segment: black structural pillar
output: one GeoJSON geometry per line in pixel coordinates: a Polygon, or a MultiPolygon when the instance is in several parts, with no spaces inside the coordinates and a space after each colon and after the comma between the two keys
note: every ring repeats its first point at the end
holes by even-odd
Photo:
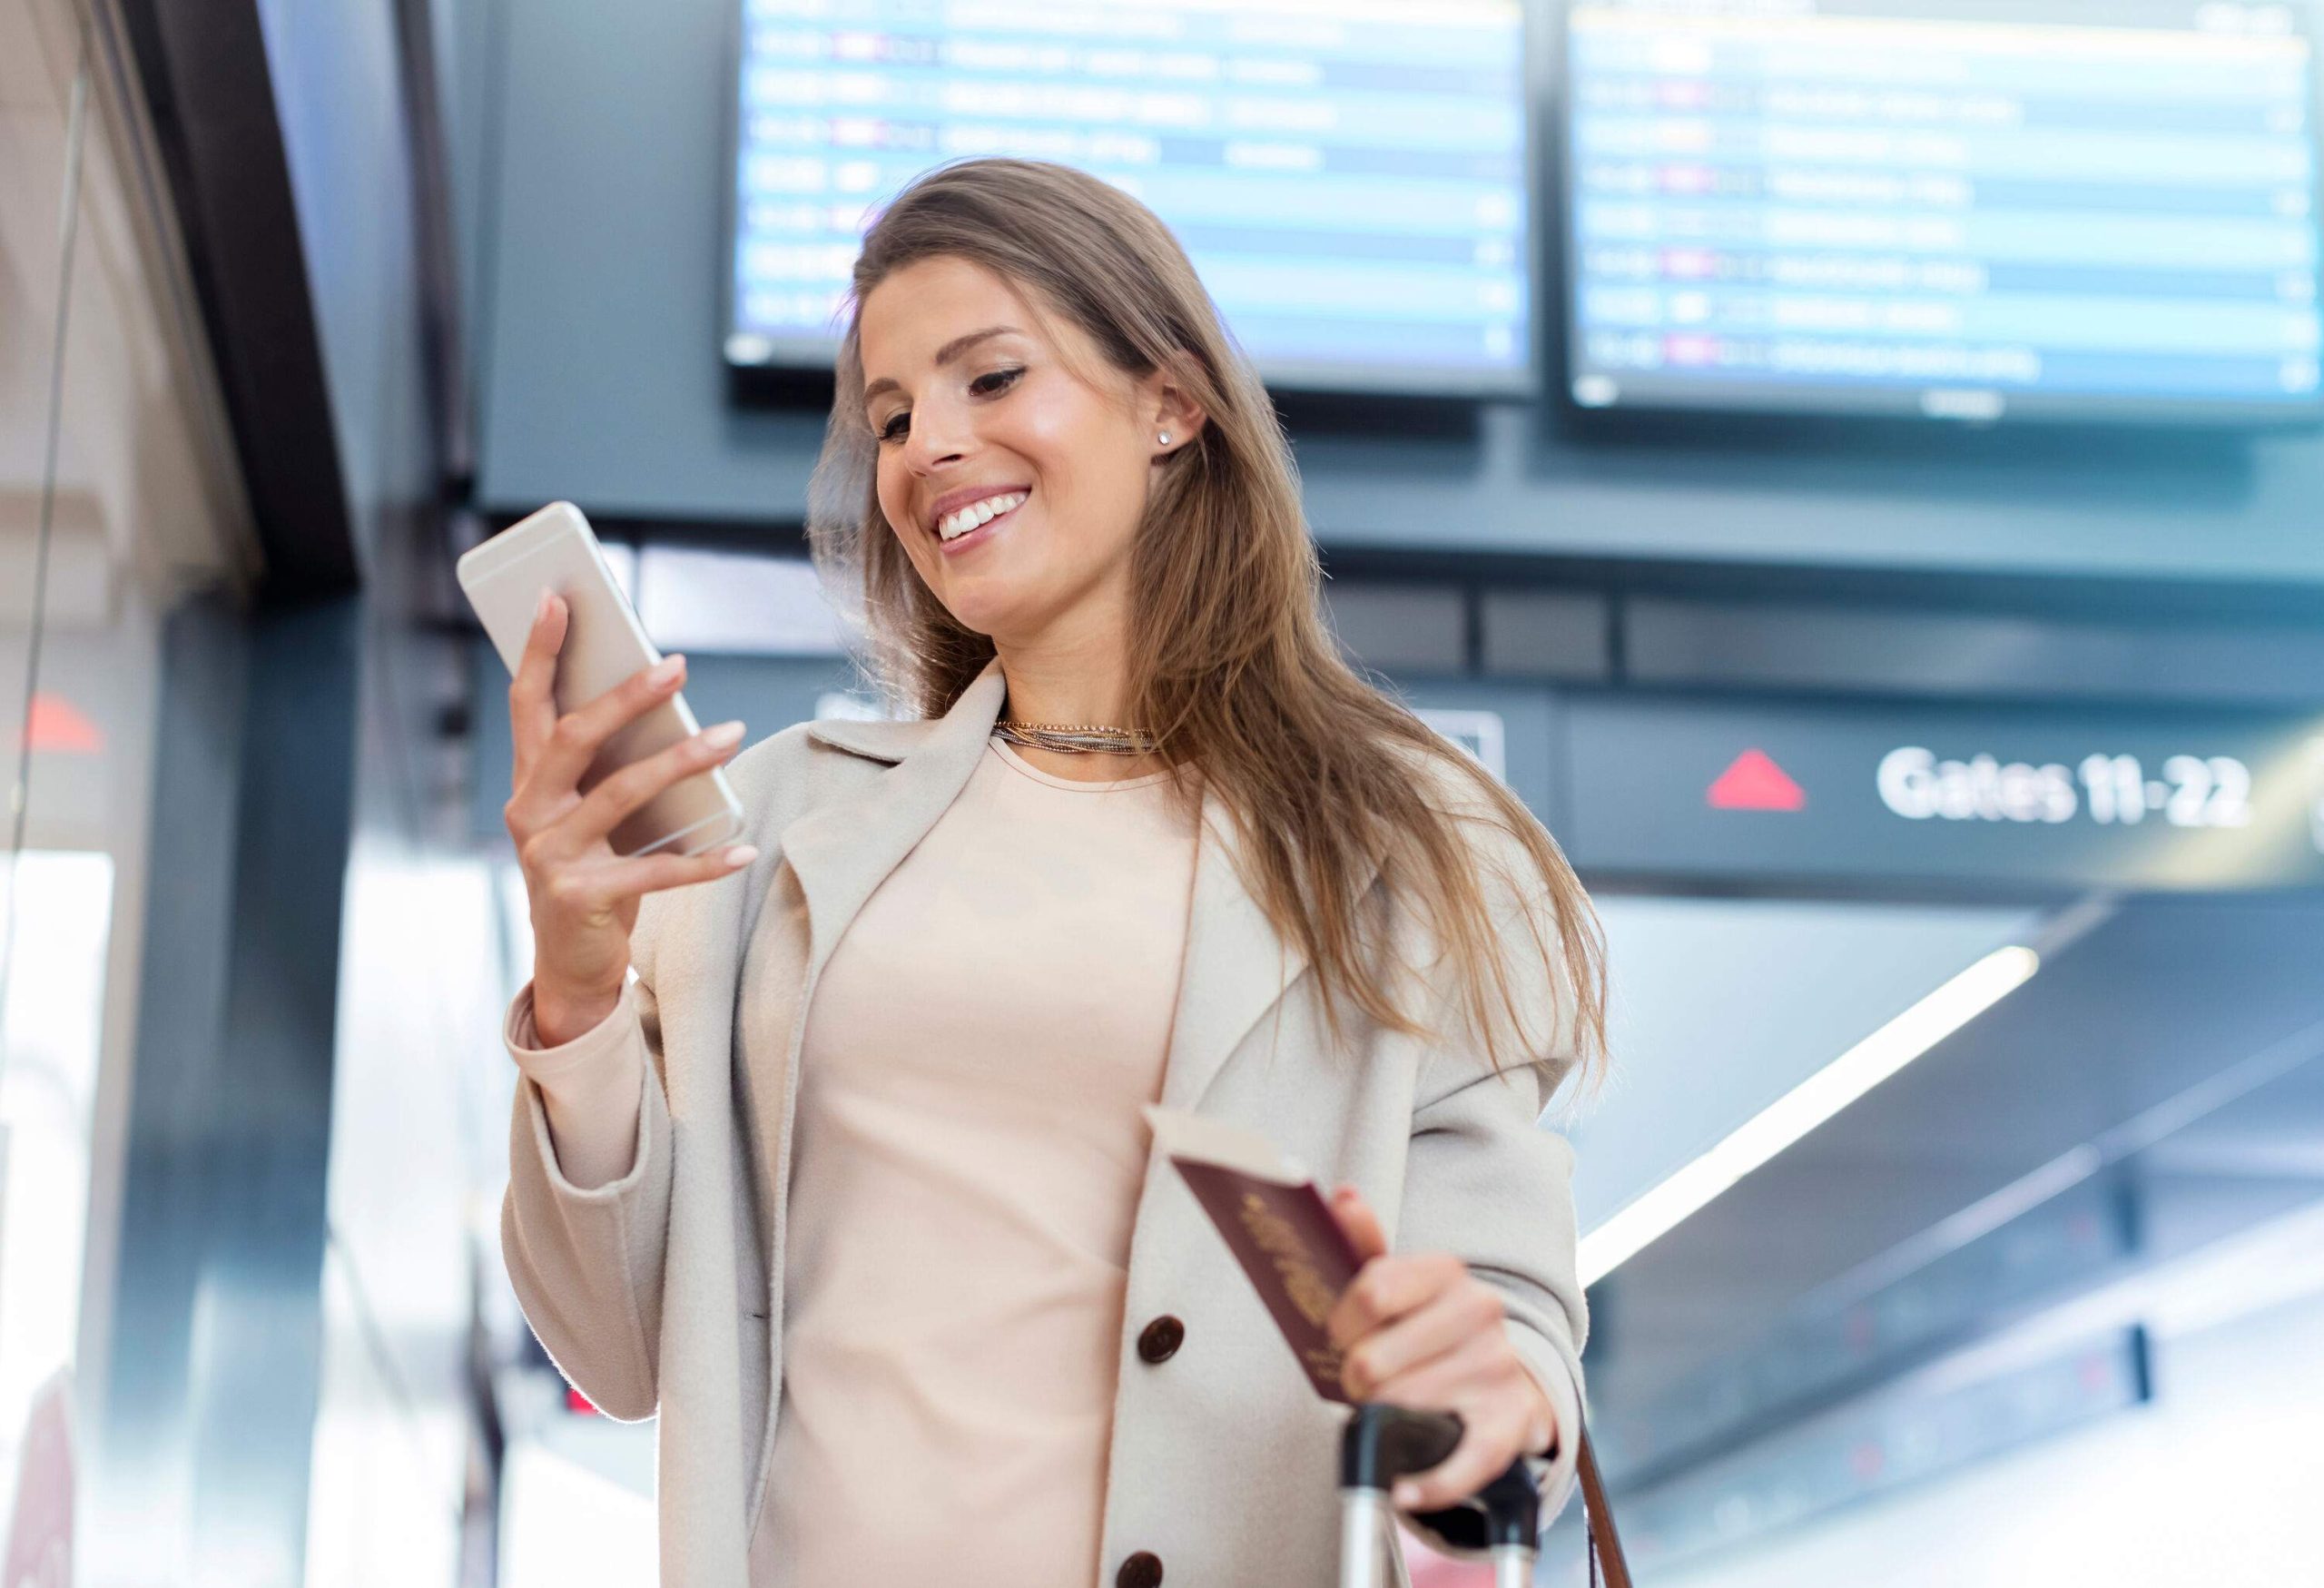
{"type": "Polygon", "coordinates": [[[118,11],[137,89],[147,107],[235,439],[271,590],[300,594],[342,593],[355,588],[361,576],[288,155],[257,0],[120,0],[118,11]]]}

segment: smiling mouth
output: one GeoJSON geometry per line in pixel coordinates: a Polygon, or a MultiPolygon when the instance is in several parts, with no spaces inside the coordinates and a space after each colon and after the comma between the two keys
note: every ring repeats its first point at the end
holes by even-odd
{"type": "Polygon", "coordinates": [[[1000,494],[940,520],[934,532],[947,551],[981,538],[992,527],[1008,518],[1030,498],[1030,490],[1027,489],[1000,494]],[[986,510],[998,504],[1008,504],[999,511],[986,510]]]}

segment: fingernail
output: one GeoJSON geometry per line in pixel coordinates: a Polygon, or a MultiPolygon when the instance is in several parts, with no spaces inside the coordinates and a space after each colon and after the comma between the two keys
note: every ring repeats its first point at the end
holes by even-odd
{"type": "Polygon", "coordinates": [[[553,592],[544,589],[537,603],[534,619],[536,624],[545,619],[549,611],[553,592]]]}
{"type": "Polygon", "coordinates": [[[757,857],[758,852],[755,846],[745,844],[729,847],[724,853],[723,858],[728,865],[738,867],[749,864],[757,857]]]}
{"type": "Polygon", "coordinates": [[[1392,1493],[1393,1501],[1398,1506],[1408,1509],[1417,1506],[1422,1497],[1422,1490],[1414,1484],[1400,1482],[1393,1486],[1392,1493]]]}
{"type": "Polygon", "coordinates": [[[738,743],[745,730],[745,725],[740,719],[721,724],[704,731],[702,738],[713,749],[723,749],[738,743]]]}
{"type": "Polygon", "coordinates": [[[677,679],[684,668],[684,657],[681,655],[671,655],[655,666],[649,676],[652,682],[657,685],[665,685],[677,679]]]}

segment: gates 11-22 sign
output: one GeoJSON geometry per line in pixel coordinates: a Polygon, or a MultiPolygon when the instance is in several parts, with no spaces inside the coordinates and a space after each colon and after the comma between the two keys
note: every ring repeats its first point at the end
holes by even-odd
{"type": "Polygon", "coordinates": [[[2102,824],[2138,825],[2151,817],[2181,828],[2244,828],[2252,824],[2253,769],[2237,755],[2176,754],[2165,757],[2152,776],[2140,755],[2100,752],[2084,755],[2075,765],[2006,761],[1986,752],[1950,759],[1927,747],[1908,745],[1890,751],[1878,764],[1875,785],[1886,808],[1905,819],[2062,824],[2083,815],[2102,824]]]}
{"type": "Polygon", "coordinates": [[[2173,717],[2043,710],[1866,709],[1798,704],[1643,699],[1608,695],[1574,700],[1565,717],[1566,809],[1557,814],[1561,835],[1578,864],[1605,872],[1754,878],[1931,880],[2201,891],[2324,886],[2324,720],[2173,717]]]}

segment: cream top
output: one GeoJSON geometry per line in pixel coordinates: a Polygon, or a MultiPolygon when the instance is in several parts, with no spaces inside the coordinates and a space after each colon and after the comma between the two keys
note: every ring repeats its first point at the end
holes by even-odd
{"type": "Polygon", "coordinates": [[[767,1504],[786,1586],[911,1581],[1015,1587],[1095,1579],[1129,1237],[1148,1149],[1140,1105],[1158,1097],[1185,941],[1195,826],[1173,806],[1166,774],[1098,785],[1045,774],[997,740],[952,806],[868,902],[832,955],[815,991],[805,1036],[793,1149],[783,1399],[767,1504]]]}
{"type": "MultiPolygon", "coordinates": [[[[1095,1580],[1130,1234],[1148,1149],[1140,1105],[1158,1098],[1183,956],[1196,851],[1196,817],[1172,799],[1167,774],[1097,784],[1047,774],[996,740],[950,808],[868,901],[824,966],[808,1015],[793,1129],[782,1402],[753,1588],[911,1580],[1009,1587],[1095,1580]]],[[[617,1179],[632,1153],[641,1077],[579,1074],[527,1052],[567,1178],[617,1179]],[[559,1107],[559,1082],[590,1094],[588,1110],[559,1107]]],[[[598,1043],[606,1053],[637,1053],[635,1043],[598,1043]]]]}

